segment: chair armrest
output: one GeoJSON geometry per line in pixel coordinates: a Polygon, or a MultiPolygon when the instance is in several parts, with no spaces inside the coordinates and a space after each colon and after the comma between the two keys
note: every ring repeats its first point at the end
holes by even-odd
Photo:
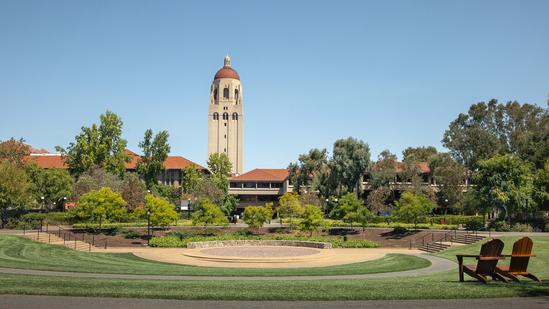
{"type": "Polygon", "coordinates": [[[507,257],[536,257],[536,255],[510,255],[507,257]]]}
{"type": "Polygon", "coordinates": [[[501,257],[478,257],[478,260],[486,261],[487,260],[502,260],[506,258],[503,256],[499,256],[501,257]]]}
{"type": "Polygon", "coordinates": [[[473,257],[477,258],[481,256],[479,255],[457,255],[455,256],[459,258],[468,257],[473,257]]]}

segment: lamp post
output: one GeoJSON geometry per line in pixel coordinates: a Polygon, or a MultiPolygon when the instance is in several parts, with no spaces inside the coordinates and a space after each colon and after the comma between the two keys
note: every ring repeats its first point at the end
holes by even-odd
{"type": "Polygon", "coordinates": [[[53,202],[53,205],[51,210],[50,211],[54,209],[55,209],[56,205],[56,202],[53,202]]]}
{"type": "Polygon", "coordinates": [[[187,210],[188,214],[188,220],[190,220],[190,208],[191,198],[188,198],[188,203],[187,208],[188,212],[187,210]]]}
{"type": "Polygon", "coordinates": [[[327,214],[329,206],[329,199],[326,199],[326,202],[325,215],[327,214]]]}
{"type": "Polygon", "coordinates": [[[150,240],[150,211],[147,211],[148,221],[148,244],[150,240]]]}
{"type": "Polygon", "coordinates": [[[63,200],[62,211],[63,212],[65,212],[66,202],[67,198],[65,197],[64,196],[62,202],[63,200]]]}
{"type": "Polygon", "coordinates": [[[41,208],[43,211],[44,207],[44,198],[42,195],[41,200],[41,208]]]}

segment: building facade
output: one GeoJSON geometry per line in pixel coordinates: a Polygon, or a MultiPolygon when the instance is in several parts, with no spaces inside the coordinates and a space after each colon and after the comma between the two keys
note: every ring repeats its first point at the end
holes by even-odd
{"type": "Polygon", "coordinates": [[[225,58],[223,68],[216,73],[211,86],[208,119],[208,158],[213,153],[225,153],[232,164],[231,174],[242,174],[243,170],[243,117],[242,88],[239,76],[235,70],[231,68],[230,59],[228,55],[225,58]]]}

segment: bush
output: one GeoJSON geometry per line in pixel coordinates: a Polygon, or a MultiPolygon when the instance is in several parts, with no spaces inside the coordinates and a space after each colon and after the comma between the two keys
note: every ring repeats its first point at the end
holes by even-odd
{"type": "Polygon", "coordinates": [[[410,232],[407,228],[399,226],[398,226],[394,228],[392,232],[391,230],[391,234],[396,235],[406,235],[410,234],[410,232]]]}
{"type": "Polygon", "coordinates": [[[517,232],[529,232],[529,228],[527,224],[523,224],[517,223],[513,226],[512,231],[517,232]]]}
{"type": "Polygon", "coordinates": [[[141,233],[135,230],[125,229],[120,229],[122,230],[118,233],[121,235],[125,238],[128,239],[140,239],[141,237],[141,233]]]}
{"type": "Polygon", "coordinates": [[[511,229],[511,228],[507,222],[503,221],[494,221],[490,223],[489,228],[490,230],[501,231],[510,231],[511,229]]]}
{"type": "Polygon", "coordinates": [[[73,222],[74,218],[74,217],[71,213],[65,212],[67,213],[59,212],[50,212],[52,213],[47,213],[46,216],[45,221],[50,224],[52,225],[69,224],[73,222]]]}

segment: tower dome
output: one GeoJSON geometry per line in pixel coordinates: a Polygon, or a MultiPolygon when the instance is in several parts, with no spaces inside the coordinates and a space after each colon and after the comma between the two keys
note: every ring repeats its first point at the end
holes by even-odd
{"type": "Polygon", "coordinates": [[[235,70],[231,68],[230,63],[230,59],[228,55],[227,54],[224,60],[224,65],[222,69],[221,69],[215,74],[214,79],[215,80],[223,78],[229,78],[233,79],[240,80],[238,74],[235,70]]]}

